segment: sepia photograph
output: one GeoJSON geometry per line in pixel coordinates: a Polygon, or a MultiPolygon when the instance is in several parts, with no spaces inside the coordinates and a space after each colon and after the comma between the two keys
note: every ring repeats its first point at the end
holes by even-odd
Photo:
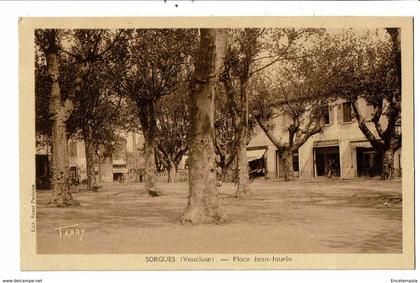
{"type": "Polygon", "coordinates": [[[72,24],[72,20],[22,18],[20,24],[20,64],[21,106],[21,143],[30,145],[21,154],[24,168],[21,177],[29,180],[21,188],[23,266],[28,269],[101,269],[102,260],[109,261],[102,267],[112,269],[232,269],[360,268],[414,268],[413,146],[412,18],[319,18],[289,19],[273,18],[260,22],[253,17],[221,22],[177,19],[159,24],[159,18],[139,21],[95,20],[72,24]],[[123,254],[134,263],[125,265],[123,254]],[[304,262],[306,255],[314,264],[304,262]],[[86,258],[77,264],[77,257],[86,258]]]}

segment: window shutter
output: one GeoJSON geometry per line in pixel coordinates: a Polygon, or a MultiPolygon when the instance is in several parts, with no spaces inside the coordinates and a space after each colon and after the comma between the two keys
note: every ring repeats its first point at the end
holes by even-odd
{"type": "Polygon", "coordinates": [[[365,111],[365,117],[367,121],[370,121],[372,119],[374,111],[374,107],[372,105],[366,104],[365,111]]]}
{"type": "Polygon", "coordinates": [[[331,105],[329,105],[328,108],[329,119],[329,123],[330,125],[334,124],[334,110],[333,112],[334,107],[331,105]]]}
{"type": "Polygon", "coordinates": [[[70,141],[69,146],[69,150],[68,148],[69,154],[69,156],[72,157],[77,157],[77,143],[74,141],[70,141]]]}
{"type": "Polygon", "coordinates": [[[337,106],[337,121],[340,125],[341,124],[343,123],[343,104],[341,103],[340,102],[337,106]]]}

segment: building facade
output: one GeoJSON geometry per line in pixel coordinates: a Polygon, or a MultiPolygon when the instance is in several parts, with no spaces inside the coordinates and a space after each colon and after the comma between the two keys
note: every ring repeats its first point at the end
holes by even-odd
{"type": "MultiPolygon", "coordinates": [[[[125,135],[122,135],[120,140],[114,146],[114,150],[110,156],[105,156],[101,154],[95,157],[95,175],[97,183],[128,182],[137,182],[142,181],[142,172],[144,172],[144,140],[142,135],[137,133],[129,133],[125,135]]],[[[82,140],[70,139],[68,142],[69,166],[69,176],[71,184],[78,184],[82,183],[87,179],[86,160],[85,145],[82,140]]],[[[49,165],[51,161],[51,146],[44,136],[37,137],[36,156],[36,174],[37,188],[45,188],[49,187],[49,182],[50,172],[49,165]]]]}
{"type": "MultiPolygon", "coordinates": [[[[358,124],[352,114],[351,104],[345,101],[339,100],[326,106],[328,110],[323,118],[324,127],[322,132],[314,135],[307,140],[307,142],[296,151],[293,156],[293,167],[295,172],[295,176],[301,178],[315,178],[325,176],[332,173],[332,177],[343,178],[348,178],[364,176],[374,176],[380,173],[381,160],[376,154],[370,143],[359,129],[358,124]]],[[[257,133],[252,139],[248,147],[248,156],[255,158],[255,152],[259,150],[259,157],[264,162],[266,176],[273,178],[279,178],[283,177],[282,162],[279,152],[272,142],[269,140],[262,129],[257,128],[257,133]],[[265,149],[262,154],[261,149],[265,149]]],[[[288,121],[284,118],[280,118],[275,121],[276,129],[275,135],[281,137],[286,141],[288,138],[288,121]]],[[[368,105],[364,100],[359,101],[360,108],[367,121],[371,118],[374,110],[372,106],[368,105]]],[[[394,162],[394,166],[397,172],[401,172],[401,166],[400,161],[401,149],[395,153],[394,162]]],[[[376,134],[373,123],[368,122],[368,127],[376,134]]],[[[386,119],[379,121],[386,127],[386,119]]]]}

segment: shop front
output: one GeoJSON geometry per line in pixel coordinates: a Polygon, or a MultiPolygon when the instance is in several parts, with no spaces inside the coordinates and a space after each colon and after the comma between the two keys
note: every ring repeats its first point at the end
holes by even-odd
{"type": "Polygon", "coordinates": [[[317,177],[323,176],[328,177],[341,177],[340,160],[340,154],[339,139],[334,140],[318,141],[314,142],[313,151],[314,163],[314,176],[317,177]]]}
{"type": "Polygon", "coordinates": [[[266,159],[265,154],[266,156],[267,147],[263,146],[259,147],[247,148],[247,156],[249,167],[249,174],[251,178],[260,177],[261,177],[265,176],[267,171],[266,166],[266,159]]]}
{"type": "Polygon", "coordinates": [[[127,166],[126,161],[121,159],[116,159],[118,160],[113,160],[113,170],[112,168],[113,176],[113,181],[116,182],[124,183],[126,180],[125,181],[127,170],[127,166]]]}
{"type": "Polygon", "coordinates": [[[355,152],[356,156],[357,176],[360,177],[364,176],[368,177],[372,177],[380,175],[381,169],[381,158],[375,151],[372,147],[369,141],[352,141],[351,144],[352,150],[355,152]]]}

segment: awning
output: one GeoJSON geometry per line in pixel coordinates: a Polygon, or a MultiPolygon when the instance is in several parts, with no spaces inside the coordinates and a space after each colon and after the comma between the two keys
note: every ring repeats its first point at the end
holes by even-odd
{"type": "Polygon", "coordinates": [[[350,143],[353,148],[372,148],[372,146],[370,142],[368,141],[354,141],[350,143]]]}
{"type": "Polygon", "coordinates": [[[268,149],[262,149],[258,150],[253,150],[247,151],[247,156],[248,162],[262,158],[267,150],[268,149]]]}
{"type": "Polygon", "coordinates": [[[337,146],[339,145],[339,141],[338,139],[334,139],[332,140],[328,140],[314,141],[313,146],[314,147],[324,147],[337,146]]]}
{"type": "Polygon", "coordinates": [[[126,173],[126,169],[124,168],[113,168],[112,172],[115,173],[126,173]]]}
{"type": "Polygon", "coordinates": [[[114,159],[113,161],[113,165],[126,165],[126,161],[123,159],[114,159]]]}

